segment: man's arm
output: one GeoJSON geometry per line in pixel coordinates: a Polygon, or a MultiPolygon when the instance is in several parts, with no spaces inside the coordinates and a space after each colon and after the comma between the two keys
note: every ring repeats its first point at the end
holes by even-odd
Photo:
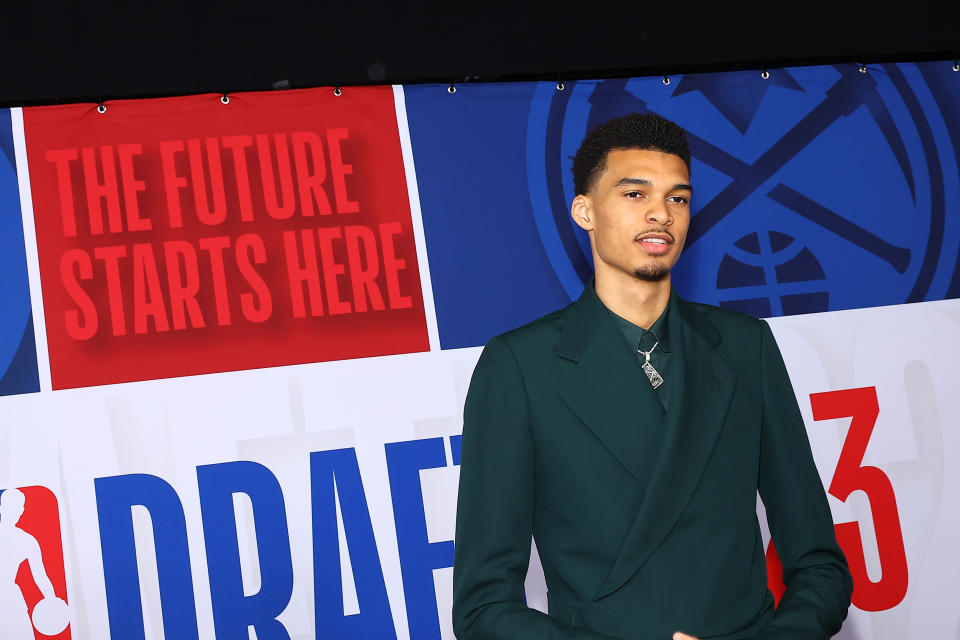
{"type": "Polygon", "coordinates": [[[845,558],[836,541],[831,514],[813,458],[803,422],[779,349],[768,326],[764,322],[761,355],[763,395],[762,410],[762,428],[759,489],[766,511],[771,534],[782,563],[786,588],[772,621],[757,638],[777,640],[827,638],[838,632],[847,613],[853,586],[845,558]]]}
{"type": "Polygon", "coordinates": [[[486,346],[474,372],[465,406],[456,530],[454,573],[453,624],[456,637],[462,640],[536,639],[541,640],[601,640],[607,637],[582,629],[568,627],[552,617],[525,606],[524,582],[529,561],[533,526],[534,454],[525,386],[515,355],[501,339],[495,337],[486,346]]]}

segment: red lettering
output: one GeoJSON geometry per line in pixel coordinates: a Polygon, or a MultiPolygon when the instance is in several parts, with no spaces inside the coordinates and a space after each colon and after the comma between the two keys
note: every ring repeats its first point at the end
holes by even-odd
{"type": "Polygon", "coordinates": [[[228,136],[223,138],[222,143],[225,148],[231,149],[236,179],[236,187],[240,210],[241,220],[250,222],[253,218],[253,209],[246,154],[246,147],[252,146],[252,137],[248,135],[243,136],[228,136]]]}
{"type": "Polygon", "coordinates": [[[141,218],[140,213],[137,193],[146,190],[145,182],[136,178],[134,171],[133,156],[142,154],[142,145],[137,143],[133,144],[118,144],[118,153],[123,191],[127,225],[127,231],[144,231],[152,229],[152,223],[150,219],[141,218]]]}
{"type": "Polygon", "coordinates": [[[268,215],[276,219],[288,219],[294,214],[296,207],[291,166],[286,137],[284,134],[274,134],[274,141],[280,185],[280,195],[278,200],[277,187],[277,182],[270,150],[269,139],[267,135],[261,134],[256,136],[256,143],[259,158],[265,205],[268,215]]]}
{"type": "Polygon", "coordinates": [[[328,310],[331,315],[351,312],[351,304],[340,299],[337,277],[345,272],[345,267],[335,261],[333,240],[341,238],[341,230],[339,227],[316,229],[319,240],[320,255],[326,293],[328,310]]]}
{"type": "Polygon", "coordinates": [[[774,598],[775,606],[780,604],[779,602],[786,590],[782,575],[783,571],[782,564],[772,540],[769,541],[765,558],[768,578],[767,585],[774,598]]]}
{"type": "Polygon", "coordinates": [[[183,142],[178,140],[160,142],[161,162],[164,180],[170,228],[179,228],[183,226],[181,204],[179,191],[187,185],[186,178],[177,174],[176,161],[173,153],[184,151],[183,142]]]}
{"type": "Polygon", "coordinates": [[[204,224],[212,226],[220,224],[225,220],[227,211],[221,158],[217,137],[206,138],[206,156],[209,169],[212,204],[208,201],[207,184],[205,176],[203,156],[199,139],[191,139],[187,141],[187,149],[192,181],[197,218],[204,224]]]}
{"type": "Polygon", "coordinates": [[[315,132],[297,132],[292,134],[293,152],[298,184],[302,216],[310,216],[314,215],[314,202],[320,215],[331,215],[332,211],[323,184],[326,178],[326,167],[322,152],[322,140],[315,132]],[[309,159],[307,153],[308,146],[310,151],[309,159]],[[313,173],[309,171],[312,163],[313,173]]]}
{"type": "Polygon", "coordinates": [[[70,167],[70,162],[78,159],[77,149],[63,149],[61,150],[47,150],[46,155],[46,161],[55,163],[64,237],[72,237],[77,235],[77,228],[75,208],[73,196],[73,188],[70,167]]]}
{"type": "Polygon", "coordinates": [[[236,255],[237,265],[242,275],[253,290],[253,293],[243,293],[240,297],[241,308],[245,318],[252,322],[264,322],[272,315],[272,299],[269,289],[252,264],[262,264],[266,262],[266,251],[262,238],[255,234],[249,233],[238,237],[236,244],[236,255]]]}
{"type": "Polygon", "coordinates": [[[295,318],[302,318],[306,316],[303,287],[306,283],[310,306],[310,316],[318,316],[323,315],[323,308],[318,265],[316,255],[316,249],[312,231],[308,229],[300,230],[301,239],[303,246],[302,252],[298,247],[296,231],[290,230],[284,232],[283,236],[287,269],[291,295],[291,302],[295,318]],[[303,257],[302,266],[299,254],[303,257]]]}
{"type": "Polygon", "coordinates": [[[102,169],[103,181],[98,181],[98,170],[94,146],[81,148],[82,163],[86,190],[89,220],[92,234],[104,234],[102,200],[106,200],[107,210],[107,218],[110,233],[118,233],[123,231],[119,196],[113,147],[109,145],[101,145],[100,150],[100,165],[102,169]]]}
{"type": "Polygon", "coordinates": [[[379,231],[383,255],[388,295],[391,309],[409,308],[413,306],[412,297],[401,295],[398,272],[406,268],[406,260],[396,257],[396,249],[393,238],[401,233],[401,225],[398,221],[393,223],[383,223],[379,225],[379,231]]]}
{"type": "Polygon", "coordinates": [[[854,581],[853,604],[865,611],[879,611],[889,609],[901,602],[906,594],[908,583],[908,570],[895,493],[889,479],[878,467],[862,466],[862,461],[879,413],[879,407],[875,386],[811,394],[810,399],[814,421],[848,417],[852,418],[829,490],[830,494],[845,502],[853,491],[862,490],[869,499],[882,571],[881,581],[872,582],[867,573],[859,524],[855,522],[837,524],[835,528],[838,541],[848,561],[854,581]]]}
{"type": "MultiPolygon", "coordinates": [[[[893,608],[905,598],[908,585],[908,570],[896,499],[890,479],[877,467],[862,466],[863,457],[879,413],[879,407],[875,386],[810,394],[814,421],[852,417],[829,489],[830,494],[845,502],[854,491],[863,491],[869,499],[882,573],[880,581],[872,582],[867,574],[864,550],[859,524],[855,522],[838,523],[834,526],[838,542],[848,562],[854,584],[852,599],[854,605],[865,611],[880,611],[893,608]]],[[[769,587],[778,601],[783,592],[782,566],[772,540],[766,554],[769,587]]]]}
{"type": "Polygon", "coordinates": [[[174,329],[179,330],[187,327],[186,316],[189,315],[190,327],[204,327],[205,323],[200,306],[196,298],[200,285],[200,279],[197,255],[193,245],[186,241],[175,240],[164,242],[164,252],[169,290],[171,319],[174,329]]]}
{"type": "Polygon", "coordinates": [[[349,200],[347,193],[345,176],[353,173],[353,165],[344,163],[340,143],[350,137],[347,128],[333,128],[326,131],[328,149],[330,160],[336,205],[338,214],[359,213],[359,202],[349,200]]]}
{"type": "Polygon", "coordinates": [[[159,277],[152,245],[148,243],[139,243],[132,246],[133,276],[134,332],[138,334],[147,333],[147,320],[153,318],[156,331],[169,331],[169,324],[163,297],[163,292],[159,277]]]}
{"type": "Polygon", "coordinates": [[[63,253],[60,265],[61,279],[65,289],[78,308],[65,310],[65,328],[68,335],[75,340],[86,340],[91,338],[97,333],[98,323],[96,308],[92,300],[82,288],[77,278],[87,280],[93,279],[93,269],[91,260],[87,252],[81,249],[70,249],[63,253]]]}
{"type": "Polygon", "coordinates": [[[220,325],[231,325],[231,318],[227,290],[223,256],[223,251],[230,247],[230,238],[225,236],[203,238],[199,240],[200,249],[208,251],[213,283],[218,323],[220,325]]]}
{"type": "Polygon", "coordinates": [[[107,280],[108,297],[111,315],[112,332],[114,336],[126,335],[126,328],[119,265],[120,258],[126,257],[127,252],[125,246],[109,246],[107,247],[99,247],[94,250],[94,257],[104,263],[107,280]]]}
{"type": "Polygon", "coordinates": [[[375,280],[379,272],[379,263],[376,246],[376,237],[371,229],[362,225],[344,227],[348,262],[352,285],[353,302],[355,310],[359,312],[367,312],[367,300],[368,296],[373,310],[381,311],[386,308],[383,299],[382,294],[375,280]]]}

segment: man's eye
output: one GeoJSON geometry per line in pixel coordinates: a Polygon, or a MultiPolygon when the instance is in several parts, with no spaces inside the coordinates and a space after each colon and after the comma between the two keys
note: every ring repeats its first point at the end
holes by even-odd
{"type": "Polygon", "coordinates": [[[636,191],[626,192],[625,196],[630,199],[637,199],[643,197],[643,196],[642,192],[636,191]]]}
{"type": "Polygon", "coordinates": [[[681,196],[677,195],[679,196],[672,196],[667,200],[669,201],[679,203],[688,203],[689,201],[687,197],[685,196],[681,196]]]}

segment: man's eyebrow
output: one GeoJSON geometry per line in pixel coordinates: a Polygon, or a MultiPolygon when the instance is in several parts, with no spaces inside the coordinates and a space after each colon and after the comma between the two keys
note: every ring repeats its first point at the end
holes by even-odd
{"type": "MultiPolygon", "coordinates": [[[[648,179],[640,177],[623,177],[613,186],[616,187],[632,185],[648,186],[652,186],[652,182],[648,179]]],[[[678,183],[673,186],[672,190],[685,190],[692,193],[693,189],[691,185],[686,183],[678,183]]]]}
{"type": "Polygon", "coordinates": [[[624,177],[619,180],[614,186],[616,187],[628,185],[634,185],[651,186],[652,182],[646,178],[638,177],[624,177]]]}

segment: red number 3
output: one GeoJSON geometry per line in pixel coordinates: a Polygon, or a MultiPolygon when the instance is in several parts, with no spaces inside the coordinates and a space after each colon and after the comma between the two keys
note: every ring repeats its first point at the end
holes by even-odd
{"type": "MultiPolygon", "coordinates": [[[[871,581],[867,573],[860,527],[857,522],[848,522],[835,525],[837,539],[848,561],[854,582],[853,604],[865,611],[879,611],[889,609],[901,602],[906,594],[908,582],[908,568],[895,495],[888,477],[878,468],[861,464],[879,413],[875,386],[810,394],[814,421],[851,417],[851,423],[828,492],[843,502],[856,490],[862,490],[869,498],[881,566],[881,579],[877,582],[871,581]]],[[[772,542],[767,550],[768,582],[778,601],[783,592],[782,569],[772,542]]]]}

